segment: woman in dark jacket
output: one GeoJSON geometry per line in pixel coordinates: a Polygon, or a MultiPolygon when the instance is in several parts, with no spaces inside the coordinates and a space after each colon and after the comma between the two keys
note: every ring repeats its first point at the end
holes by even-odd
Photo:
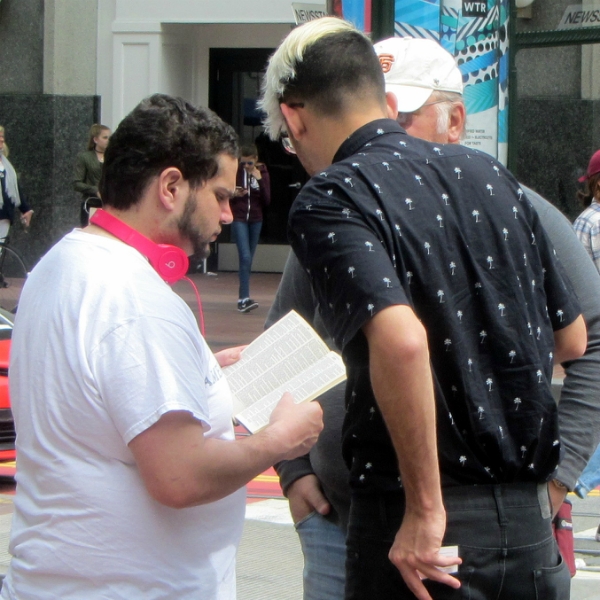
{"type": "Polygon", "coordinates": [[[99,196],[98,187],[102,171],[102,165],[104,161],[104,153],[108,145],[111,131],[106,125],[95,124],[90,127],[87,150],[79,154],[76,160],[73,183],[73,189],[82,195],[82,203],[80,213],[80,226],[85,227],[88,223],[91,208],[97,208],[101,206],[101,201],[99,196]]]}
{"type": "Polygon", "coordinates": [[[235,196],[230,200],[230,205],[233,216],[232,231],[238,251],[239,261],[239,290],[238,311],[246,313],[258,307],[258,303],[250,298],[249,282],[252,262],[260,234],[263,218],[263,209],[270,204],[270,180],[266,165],[258,163],[257,148],[253,145],[242,146],[240,160],[237,175],[235,196]]]}

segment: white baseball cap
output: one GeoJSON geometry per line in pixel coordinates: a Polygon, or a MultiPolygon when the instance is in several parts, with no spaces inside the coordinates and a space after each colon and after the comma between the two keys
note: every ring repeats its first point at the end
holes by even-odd
{"type": "Polygon", "coordinates": [[[398,102],[398,112],[410,113],[419,109],[428,99],[433,91],[463,93],[462,75],[452,55],[433,40],[408,37],[394,37],[377,42],[374,46],[384,72],[386,91],[394,93],[398,102]]]}

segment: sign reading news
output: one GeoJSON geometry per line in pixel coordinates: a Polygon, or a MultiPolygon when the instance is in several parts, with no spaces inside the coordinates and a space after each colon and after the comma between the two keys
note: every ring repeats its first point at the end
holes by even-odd
{"type": "Polygon", "coordinates": [[[600,26],[600,9],[596,8],[583,9],[583,5],[569,5],[566,9],[560,22],[557,29],[561,30],[568,29],[577,29],[583,27],[596,27],[600,26]]]}
{"type": "Polygon", "coordinates": [[[292,8],[294,13],[295,23],[298,25],[314,20],[327,16],[328,16],[326,5],[316,4],[308,4],[292,3],[292,8]]]}

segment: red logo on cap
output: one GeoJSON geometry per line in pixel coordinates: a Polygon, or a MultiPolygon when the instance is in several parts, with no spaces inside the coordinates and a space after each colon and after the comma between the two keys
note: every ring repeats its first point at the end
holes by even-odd
{"type": "Polygon", "coordinates": [[[389,54],[382,54],[378,56],[384,74],[389,72],[393,65],[395,59],[394,59],[393,55],[389,54]]]}

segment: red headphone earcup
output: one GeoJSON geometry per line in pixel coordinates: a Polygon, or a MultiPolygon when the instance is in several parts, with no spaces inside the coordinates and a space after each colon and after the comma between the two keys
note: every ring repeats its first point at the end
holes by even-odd
{"type": "Polygon", "coordinates": [[[185,276],[189,267],[189,261],[188,257],[184,251],[178,247],[159,243],[156,247],[156,252],[149,258],[152,265],[161,277],[168,283],[174,283],[185,276]]]}

